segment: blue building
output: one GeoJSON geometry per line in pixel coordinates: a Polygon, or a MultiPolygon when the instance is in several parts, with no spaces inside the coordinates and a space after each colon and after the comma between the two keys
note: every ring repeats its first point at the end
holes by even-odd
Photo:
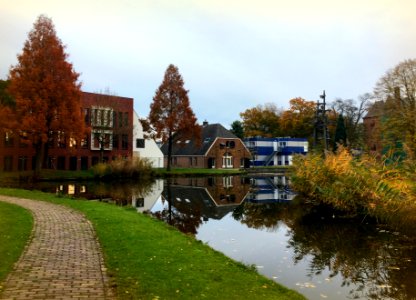
{"type": "Polygon", "coordinates": [[[291,165],[293,156],[295,154],[301,154],[305,155],[308,151],[308,142],[306,138],[272,138],[254,137],[245,139],[244,142],[246,146],[250,151],[253,158],[251,162],[251,167],[262,166],[270,166],[291,165]]]}

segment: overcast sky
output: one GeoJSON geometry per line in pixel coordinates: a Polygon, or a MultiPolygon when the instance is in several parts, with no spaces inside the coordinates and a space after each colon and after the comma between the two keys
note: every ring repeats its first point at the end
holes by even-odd
{"type": "Polygon", "coordinates": [[[164,73],[169,64],[177,65],[190,95],[191,106],[200,122],[221,123],[228,128],[232,121],[240,119],[239,113],[260,104],[273,103],[286,110],[290,99],[298,97],[316,101],[325,88],[328,101],[339,97],[356,99],[361,94],[372,91],[376,82],[386,71],[405,59],[416,58],[416,0],[410,0],[297,0],[286,1],[258,0],[253,1],[237,0],[121,0],[115,1],[97,0],[45,1],[0,0],[0,79],[6,79],[11,65],[15,65],[28,34],[38,16],[43,13],[52,19],[59,37],[65,45],[75,71],[79,72],[84,91],[96,92],[108,89],[117,95],[135,98],[134,107],[140,116],[146,117],[155,91],[162,82],[164,73]]]}

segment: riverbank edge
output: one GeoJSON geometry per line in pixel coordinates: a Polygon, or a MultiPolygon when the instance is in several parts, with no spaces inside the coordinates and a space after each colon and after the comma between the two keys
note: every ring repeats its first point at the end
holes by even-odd
{"type": "MultiPolygon", "coordinates": [[[[152,169],[150,176],[146,173],[146,178],[155,179],[161,178],[182,177],[216,176],[254,175],[257,176],[265,175],[270,176],[284,174],[289,170],[289,167],[282,166],[280,167],[261,167],[241,169],[220,169],[174,168],[168,171],[164,168],[156,169],[152,169]]],[[[138,179],[135,177],[130,178],[126,177],[120,178],[115,178],[111,176],[104,177],[96,176],[92,170],[84,171],[72,171],[50,170],[41,170],[40,176],[37,179],[37,181],[102,181],[118,179],[138,179]]],[[[29,182],[33,180],[33,171],[23,171],[21,172],[2,172],[0,175],[0,183],[17,182],[29,182]]]]}
{"type": "Polygon", "coordinates": [[[35,191],[0,188],[0,194],[19,197],[46,201],[71,207],[84,213],[94,226],[103,249],[106,263],[109,273],[113,275],[119,298],[124,299],[161,299],[165,298],[174,299],[196,299],[200,298],[217,299],[223,298],[232,299],[240,299],[248,296],[252,299],[306,299],[293,290],[288,289],[261,275],[252,267],[248,267],[229,258],[192,237],[183,234],[162,222],[154,219],[149,216],[138,214],[133,208],[119,207],[105,203],[86,201],[75,201],[69,198],[59,198],[54,195],[35,191]]]}

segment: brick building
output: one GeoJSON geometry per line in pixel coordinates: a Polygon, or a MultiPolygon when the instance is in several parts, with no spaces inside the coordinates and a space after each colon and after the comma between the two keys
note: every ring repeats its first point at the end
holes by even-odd
{"type": "MultiPolygon", "coordinates": [[[[124,97],[82,92],[80,108],[89,132],[83,140],[77,142],[63,138],[65,133],[59,132],[52,133],[48,143],[49,149],[45,168],[64,170],[86,170],[101,160],[107,161],[115,159],[117,157],[132,157],[133,99],[124,97]]],[[[33,170],[35,163],[35,149],[29,144],[22,142],[25,137],[23,134],[2,131],[0,142],[0,171],[18,171],[33,170]]]]}
{"type": "MultiPolygon", "coordinates": [[[[178,138],[174,139],[172,150],[171,166],[181,168],[215,168],[219,169],[247,167],[252,156],[242,141],[229,131],[219,124],[209,124],[204,121],[201,132],[201,141],[199,144],[196,140],[178,138]]],[[[167,164],[167,152],[168,146],[166,142],[161,149],[165,157],[165,167],[167,164]]]]}

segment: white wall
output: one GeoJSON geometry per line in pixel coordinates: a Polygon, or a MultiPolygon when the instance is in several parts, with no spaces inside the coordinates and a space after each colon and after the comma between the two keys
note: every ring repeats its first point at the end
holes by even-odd
{"type": "Polygon", "coordinates": [[[136,148],[136,139],[144,139],[143,129],[142,125],[139,120],[139,117],[135,111],[133,113],[133,157],[137,157],[146,158],[151,162],[154,168],[163,168],[164,158],[163,154],[159,148],[154,140],[150,138],[145,140],[145,148],[136,148]]]}

